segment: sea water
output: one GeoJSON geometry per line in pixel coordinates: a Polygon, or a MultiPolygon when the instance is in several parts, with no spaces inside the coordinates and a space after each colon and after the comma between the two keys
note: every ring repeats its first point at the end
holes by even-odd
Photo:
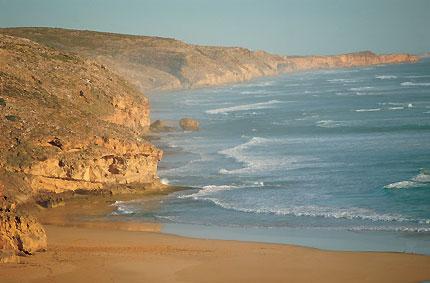
{"type": "Polygon", "coordinates": [[[139,201],[119,203],[115,218],[119,214],[128,219],[166,223],[164,232],[195,237],[246,240],[296,244],[327,249],[401,251],[430,254],[430,59],[425,59],[418,63],[348,69],[322,70],[282,75],[229,86],[151,95],[152,119],[177,120],[183,117],[193,117],[201,122],[201,130],[197,132],[177,131],[163,134],[158,144],[166,153],[160,164],[159,176],[170,184],[191,186],[197,188],[174,193],[155,206],[139,201]]]}

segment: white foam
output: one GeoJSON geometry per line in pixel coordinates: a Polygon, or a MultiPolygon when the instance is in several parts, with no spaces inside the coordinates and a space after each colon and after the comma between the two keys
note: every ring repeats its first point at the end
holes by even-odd
{"type": "Polygon", "coordinates": [[[389,189],[402,189],[413,188],[417,186],[417,182],[411,181],[401,181],[399,182],[391,183],[391,184],[384,186],[384,188],[389,189]]]}
{"type": "Polygon", "coordinates": [[[196,199],[200,199],[206,196],[211,195],[218,192],[223,191],[240,188],[244,187],[243,186],[231,185],[209,185],[202,187],[202,189],[195,193],[187,195],[181,195],[177,197],[183,199],[189,198],[196,199]]]}
{"type": "Polygon", "coordinates": [[[327,80],[327,82],[334,83],[340,82],[343,83],[351,83],[358,82],[354,79],[350,79],[340,78],[338,79],[331,79],[327,80]]]}
{"type": "Polygon", "coordinates": [[[177,197],[179,198],[184,199],[186,198],[199,199],[205,199],[206,196],[210,196],[220,192],[230,190],[243,188],[252,187],[262,187],[264,186],[264,182],[259,181],[248,184],[234,185],[236,184],[228,185],[208,185],[204,186],[197,192],[192,194],[186,195],[181,195],[177,197]]]}
{"type": "Polygon", "coordinates": [[[380,108],[372,108],[370,109],[356,109],[355,112],[374,112],[379,111],[382,109],[380,108]]]}
{"type": "Polygon", "coordinates": [[[310,166],[310,162],[316,160],[308,157],[290,155],[272,156],[268,155],[267,150],[258,153],[256,150],[261,147],[287,145],[288,143],[286,139],[269,139],[258,137],[254,137],[246,142],[237,146],[219,151],[218,153],[226,156],[232,158],[243,165],[243,168],[228,170],[224,168],[219,170],[219,174],[246,174],[260,172],[270,172],[274,170],[282,170],[307,167],[310,166]]]}
{"type": "Polygon", "coordinates": [[[356,227],[348,228],[348,230],[355,231],[384,231],[405,232],[414,232],[419,233],[430,232],[430,228],[428,227],[419,227],[399,226],[383,226],[373,227],[363,226],[360,226],[356,227]]]}
{"type": "Polygon", "coordinates": [[[374,77],[381,80],[383,80],[396,79],[397,77],[398,76],[390,75],[378,75],[374,77]]]}
{"type": "Polygon", "coordinates": [[[173,222],[176,220],[176,217],[172,216],[165,216],[155,215],[156,218],[163,219],[173,222]]]}
{"type": "Polygon", "coordinates": [[[275,81],[265,81],[261,82],[255,82],[251,83],[241,84],[236,85],[236,87],[263,87],[270,86],[275,84],[275,81]]]}
{"type": "Polygon", "coordinates": [[[363,91],[367,90],[374,89],[374,87],[368,86],[365,86],[361,87],[356,87],[348,89],[351,91],[363,91]]]}
{"type": "Polygon", "coordinates": [[[403,82],[402,81],[401,86],[430,86],[430,83],[421,83],[407,82],[403,82]]]}
{"type": "Polygon", "coordinates": [[[116,210],[111,213],[111,215],[127,215],[135,213],[136,212],[127,206],[125,201],[114,201],[116,202],[112,204],[112,206],[116,206],[116,210]]]}
{"type": "Polygon", "coordinates": [[[264,94],[268,92],[265,90],[255,90],[253,91],[241,91],[240,94],[248,95],[257,94],[264,94]]]}
{"type": "Polygon", "coordinates": [[[277,206],[264,207],[260,207],[253,205],[245,206],[238,204],[233,204],[219,200],[218,198],[208,197],[203,199],[209,201],[225,209],[226,209],[249,213],[264,214],[271,214],[284,216],[315,217],[342,219],[358,219],[374,221],[387,221],[389,222],[394,221],[398,222],[411,221],[411,219],[406,218],[398,214],[381,214],[369,209],[353,207],[345,208],[338,208],[318,206],[313,205],[281,207],[277,206]]]}
{"type": "Polygon", "coordinates": [[[257,103],[240,105],[230,107],[213,109],[209,110],[206,111],[207,114],[219,114],[233,112],[251,110],[267,109],[274,108],[274,105],[277,104],[282,103],[281,101],[277,100],[269,100],[271,101],[257,103]]]}
{"type": "Polygon", "coordinates": [[[389,107],[389,110],[402,110],[405,108],[403,107],[389,107]]]}
{"type": "Polygon", "coordinates": [[[316,126],[324,128],[334,128],[338,127],[346,125],[344,124],[346,123],[342,121],[326,120],[321,120],[316,122],[316,126]]]}
{"type": "Polygon", "coordinates": [[[426,183],[430,183],[430,174],[426,173],[427,172],[423,172],[419,174],[412,179],[413,181],[417,182],[426,183]]]}
{"type": "Polygon", "coordinates": [[[404,189],[419,188],[426,187],[430,185],[430,175],[428,171],[426,170],[422,170],[419,174],[409,180],[406,180],[392,183],[385,186],[384,187],[384,188],[389,189],[404,189]]]}
{"type": "Polygon", "coordinates": [[[355,95],[360,96],[379,96],[383,94],[384,93],[378,92],[356,92],[355,95]]]}
{"type": "Polygon", "coordinates": [[[405,78],[425,78],[430,77],[430,75],[412,75],[408,76],[405,76],[405,78]]]}

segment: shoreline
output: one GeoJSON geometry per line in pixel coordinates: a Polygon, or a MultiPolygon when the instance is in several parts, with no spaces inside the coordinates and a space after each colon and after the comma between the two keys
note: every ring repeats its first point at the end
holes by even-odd
{"type": "MultiPolygon", "coordinates": [[[[195,86],[187,88],[183,87],[179,88],[166,89],[160,90],[147,90],[144,95],[150,98],[156,96],[172,93],[179,93],[183,92],[204,90],[220,88],[226,88],[249,83],[257,82],[261,80],[266,80],[272,78],[276,78],[282,76],[297,75],[316,72],[332,71],[337,70],[350,70],[368,68],[381,67],[389,65],[398,65],[413,64],[417,64],[430,57],[419,57],[419,60],[415,62],[386,63],[364,65],[360,66],[327,67],[325,69],[324,67],[312,69],[303,69],[293,70],[281,73],[267,75],[263,75],[240,81],[236,81],[216,84],[211,85],[207,85],[195,86]]],[[[333,55],[325,55],[328,56],[335,56],[333,55]]]]}
{"type": "MultiPolygon", "coordinates": [[[[351,252],[331,251],[293,245],[229,240],[215,240],[191,238],[162,233],[160,223],[139,223],[131,221],[113,221],[105,218],[108,213],[113,211],[112,200],[100,197],[67,201],[66,206],[40,210],[38,216],[46,229],[49,238],[48,250],[29,257],[24,257],[20,264],[11,263],[0,265],[3,282],[19,282],[28,281],[35,282],[58,281],[64,282],[115,281],[140,282],[147,280],[151,282],[202,282],[202,277],[207,282],[227,282],[231,280],[238,282],[259,282],[263,281],[282,282],[289,280],[296,282],[416,282],[430,279],[430,256],[403,253],[385,252],[351,252]]],[[[158,194],[143,196],[146,201],[159,201],[165,196],[158,194]]]]}
{"type": "MultiPolygon", "coordinates": [[[[78,195],[76,199],[66,200],[66,204],[53,202],[56,208],[29,210],[41,220],[48,233],[48,251],[31,257],[21,257],[22,263],[0,266],[1,281],[10,282],[58,280],[68,282],[100,280],[98,273],[104,281],[140,281],[144,279],[169,282],[174,281],[199,282],[209,274],[209,281],[225,281],[233,279],[250,281],[257,280],[284,281],[291,278],[306,282],[315,281],[322,276],[327,281],[340,280],[344,281],[367,280],[367,269],[371,270],[372,280],[393,279],[421,280],[430,278],[425,267],[429,266],[429,257],[407,254],[397,255],[391,259],[392,253],[376,253],[365,256],[360,253],[325,251],[291,245],[269,244],[254,242],[195,239],[164,234],[160,223],[143,223],[108,219],[107,215],[112,212],[112,202],[116,200],[144,198],[155,203],[164,192],[152,191],[130,195],[98,196],[78,195]],[[343,274],[332,279],[333,270],[343,274]],[[386,268],[396,270],[388,275],[386,268]],[[379,259],[371,265],[374,256],[379,259]]],[[[45,187],[43,180],[54,186],[54,190],[70,189],[72,182],[80,190],[84,190],[79,182],[84,180],[88,190],[101,187],[101,183],[116,185],[117,179],[111,175],[123,173],[125,183],[144,183],[155,176],[161,153],[150,145],[134,148],[130,153],[130,145],[121,139],[119,150],[113,139],[103,136],[106,128],[100,127],[92,134],[82,138],[86,143],[64,145],[62,141],[77,139],[74,135],[56,137],[47,143],[57,148],[39,160],[41,173],[33,170],[32,176],[42,176],[40,187],[32,188],[33,192],[45,187]],[[90,169],[97,160],[109,173],[98,171],[101,181],[94,176],[80,177],[85,169],[90,169]],[[130,172],[118,165],[125,164],[132,155],[140,170],[130,172]],[[80,155],[100,145],[95,155],[80,155]],[[63,159],[63,146],[74,158],[63,159]],[[151,170],[155,173],[146,175],[140,174],[151,170]],[[80,162],[79,166],[74,166],[75,159],[80,162]],[[133,173],[132,179],[126,173],[133,173]],[[75,146],[83,152],[75,151],[75,146]],[[78,179],[69,176],[74,174],[78,179]]],[[[108,118],[116,124],[118,137],[122,137],[121,127],[131,114],[128,108],[135,103],[143,108],[136,107],[133,111],[141,114],[130,129],[149,123],[149,108],[146,101],[138,100],[133,90],[125,87],[116,92],[130,94],[126,98],[133,102],[123,109],[110,109],[119,115],[108,118]]],[[[8,37],[12,44],[24,44],[34,52],[20,53],[21,49],[10,49],[14,62],[33,62],[33,59],[22,60],[21,55],[37,54],[47,66],[58,64],[54,59],[48,60],[45,53],[36,53],[41,47],[34,43],[24,42],[8,37]]],[[[346,55],[354,65],[356,55],[361,60],[370,56],[374,60],[387,60],[394,63],[399,59],[384,57],[368,52],[354,54],[346,54],[323,59],[337,67],[336,60],[346,55]]],[[[91,76],[96,69],[101,79],[93,81],[104,87],[108,82],[113,90],[122,85],[114,82],[106,73],[106,66],[92,63],[95,70],[84,75],[91,76]]],[[[231,76],[199,82],[190,85],[205,88],[221,87],[226,84],[243,83],[249,79],[231,82],[231,76]]],[[[69,63],[70,55],[46,48],[47,52],[55,58],[62,58],[63,70],[68,70],[72,67],[87,66],[86,60],[69,63]]],[[[39,73],[44,79],[44,85],[58,87],[57,77],[62,77],[69,82],[68,72],[57,75],[39,73]]],[[[69,89],[85,99],[93,93],[83,91],[78,83],[69,89]]],[[[68,124],[60,115],[60,119],[51,119],[59,123],[54,132],[55,136],[62,134],[59,130],[68,124]]],[[[23,119],[38,121],[43,116],[29,116],[27,112],[18,107],[23,119]]],[[[23,222],[6,208],[8,220],[19,225],[23,222]]],[[[25,82],[30,85],[43,82],[33,77],[25,82]]],[[[291,57],[291,63],[303,64],[301,57],[291,57]]],[[[248,78],[257,80],[272,75],[263,75],[253,78],[248,71],[248,78]]],[[[399,60],[414,60],[415,56],[406,55],[399,60]]],[[[18,137],[10,135],[11,140],[24,144],[18,137]]],[[[80,127],[69,132],[86,133],[80,127]]],[[[32,70],[30,65],[20,65],[23,69],[32,70]]],[[[21,156],[22,150],[18,146],[16,157],[21,156]]],[[[94,117],[103,116],[94,109],[94,117]]],[[[22,169],[22,165],[16,165],[16,173],[22,169]]],[[[19,116],[8,115],[17,122],[19,116]]],[[[17,247],[22,246],[22,239],[18,239],[17,247]]],[[[133,188],[122,188],[130,193],[133,188]]],[[[122,78],[118,77],[115,82],[122,82],[122,78]]],[[[15,239],[15,235],[10,232],[10,238],[15,239]]],[[[95,94],[94,101],[100,98],[95,94]]],[[[61,90],[53,93],[62,94],[61,90]]],[[[22,224],[23,228],[31,226],[22,224]]],[[[26,250],[26,254],[34,253],[26,250]]],[[[114,191],[119,194],[119,188],[114,191]]]]}

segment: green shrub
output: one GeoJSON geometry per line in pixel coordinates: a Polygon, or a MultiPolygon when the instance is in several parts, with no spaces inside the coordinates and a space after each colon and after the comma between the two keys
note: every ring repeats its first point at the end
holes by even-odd
{"type": "Polygon", "coordinates": [[[14,115],[6,115],[5,118],[10,121],[15,122],[19,120],[19,117],[14,115]]]}

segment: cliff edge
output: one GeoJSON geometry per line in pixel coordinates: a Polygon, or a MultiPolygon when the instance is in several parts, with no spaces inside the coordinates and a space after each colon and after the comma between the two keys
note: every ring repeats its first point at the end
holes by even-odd
{"type": "MultiPolygon", "coordinates": [[[[27,222],[35,226],[37,222],[17,213],[15,208],[33,201],[43,194],[80,190],[95,190],[109,188],[149,186],[158,182],[157,165],[162,156],[162,151],[145,141],[142,135],[149,126],[149,106],[147,98],[106,67],[89,59],[84,59],[76,55],[52,49],[27,39],[0,34],[0,148],[0,205],[2,233],[7,230],[16,233],[28,233],[21,224],[27,222]]],[[[30,253],[31,249],[25,248],[26,242],[16,244],[0,236],[0,248],[5,245],[19,248],[24,252],[30,253]]],[[[20,235],[14,235],[12,239],[18,239],[20,235]]],[[[22,235],[23,239],[31,239],[22,235]]]]}
{"type": "Polygon", "coordinates": [[[264,76],[271,76],[289,72],[314,69],[333,68],[343,68],[382,64],[403,63],[415,62],[419,60],[418,56],[404,54],[378,55],[368,51],[340,55],[326,56],[283,56],[275,55],[262,51],[252,51],[246,48],[205,46],[187,44],[176,39],[147,36],[139,36],[88,31],[48,28],[9,28],[0,29],[0,33],[27,38],[59,50],[76,53],[85,57],[93,59],[109,67],[143,91],[157,91],[204,87],[245,81],[264,76]]]}

